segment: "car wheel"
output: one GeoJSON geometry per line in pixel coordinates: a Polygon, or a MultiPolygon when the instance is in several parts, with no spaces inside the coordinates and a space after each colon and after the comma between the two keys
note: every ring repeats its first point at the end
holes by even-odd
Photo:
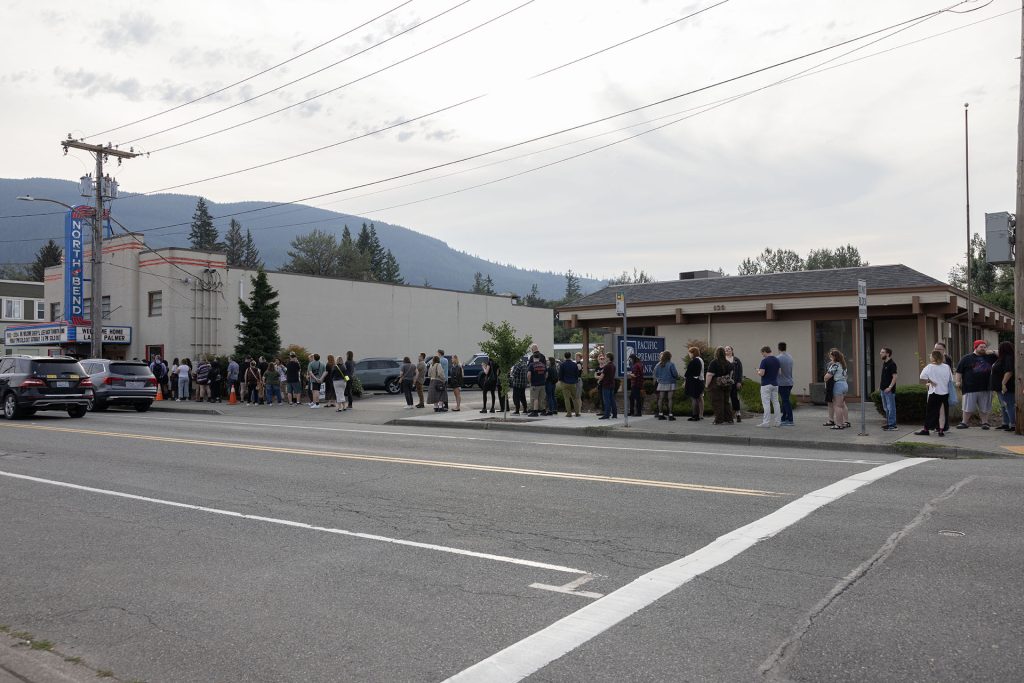
{"type": "Polygon", "coordinates": [[[85,416],[87,412],[86,406],[81,406],[77,405],[69,407],[67,411],[69,416],[73,418],[80,418],[85,416]]]}
{"type": "Polygon", "coordinates": [[[105,402],[99,399],[89,399],[87,406],[87,410],[91,412],[101,412],[107,410],[108,406],[105,402]]]}
{"type": "Polygon", "coordinates": [[[3,404],[3,414],[6,419],[11,420],[18,418],[21,415],[17,405],[17,400],[14,393],[9,393],[4,397],[3,404]]]}
{"type": "Polygon", "coordinates": [[[151,406],[151,402],[141,403],[135,404],[134,408],[138,412],[145,412],[149,410],[151,406]]]}
{"type": "Polygon", "coordinates": [[[386,380],[385,385],[385,391],[389,394],[395,395],[401,392],[401,387],[399,378],[395,377],[386,380]]]}

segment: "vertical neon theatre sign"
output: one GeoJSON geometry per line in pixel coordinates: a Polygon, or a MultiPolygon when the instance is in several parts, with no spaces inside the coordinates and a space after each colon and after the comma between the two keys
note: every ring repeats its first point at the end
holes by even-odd
{"type": "Polygon", "coordinates": [[[84,319],[84,233],[91,217],[95,214],[95,208],[87,206],[75,206],[65,215],[64,282],[64,307],[63,316],[65,320],[76,322],[84,319]]]}

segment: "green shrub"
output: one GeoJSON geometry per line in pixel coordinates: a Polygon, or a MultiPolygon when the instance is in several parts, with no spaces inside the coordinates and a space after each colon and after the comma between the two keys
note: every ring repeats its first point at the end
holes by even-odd
{"type": "MultiPolygon", "coordinates": [[[[925,419],[927,402],[927,387],[923,385],[896,385],[896,415],[897,423],[910,425],[917,424],[923,424],[925,419]]],[[[874,390],[869,397],[874,404],[878,413],[884,416],[880,392],[874,390]]],[[[951,422],[958,420],[962,413],[959,405],[951,408],[950,413],[951,422]]]]}

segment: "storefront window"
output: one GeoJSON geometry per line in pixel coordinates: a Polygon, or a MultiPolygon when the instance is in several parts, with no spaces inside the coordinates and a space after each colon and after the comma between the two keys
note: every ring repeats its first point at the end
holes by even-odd
{"type": "Polygon", "coordinates": [[[837,348],[845,355],[847,362],[847,368],[851,389],[856,385],[854,380],[857,376],[855,359],[853,354],[856,331],[852,320],[833,320],[829,321],[815,321],[815,349],[816,371],[814,381],[821,382],[828,362],[827,355],[832,348],[837,348]]]}

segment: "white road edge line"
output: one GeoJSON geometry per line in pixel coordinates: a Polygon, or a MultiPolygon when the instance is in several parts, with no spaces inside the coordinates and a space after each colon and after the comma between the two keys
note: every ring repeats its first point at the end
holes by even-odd
{"type": "Polygon", "coordinates": [[[619,623],[698,576],[730,560],[759,542],[770,538],[822,507],[862,487],[903,469],[929,461],[925,459],[909,459],[883,465],[851,476],[807,494],[764,517],[724,535],[697,551],[643,575],[626,585],[447,679],[445,683],[499,683],[520,681],[619,623]]]}
{"type": "Polygon", "coordinates": [[[565,573],[591,576],[590,572],[569,567],[439,545],[418,542],[335,528],[323,527],[294,521],[249,514],[228,510],[201,506],[92,487],[66,482],[47,479],[3,471],[0,471],[0,476],[57,486],[87,492],[101,494],[162,505],[304,529],[429,550],[493,561],[565,573]]]}
{"type": "MultiPolygon", "coordinates": [[[[808,458],[691,450],[672,449],[639,448],[627,446],[613,446],[589,444],[525,441],[514,439],[500,439],[401,431],[392,431],[326,427],[307,425],[261,423],[260,426],[306,431],[324,431],[411,437],[427,437],[441,439],[488,442],[523,445],[538,445],[607,450],[695,455],[703,455],[741,458],[833,463],[863,465],[879,465],[887,462],[879,460],[808,458]]],[[[254,423],[232,421],[148,416],[147,421],[153,420],[204,423],[212,423],[220,425],[250,426],[254,423]]]]}

